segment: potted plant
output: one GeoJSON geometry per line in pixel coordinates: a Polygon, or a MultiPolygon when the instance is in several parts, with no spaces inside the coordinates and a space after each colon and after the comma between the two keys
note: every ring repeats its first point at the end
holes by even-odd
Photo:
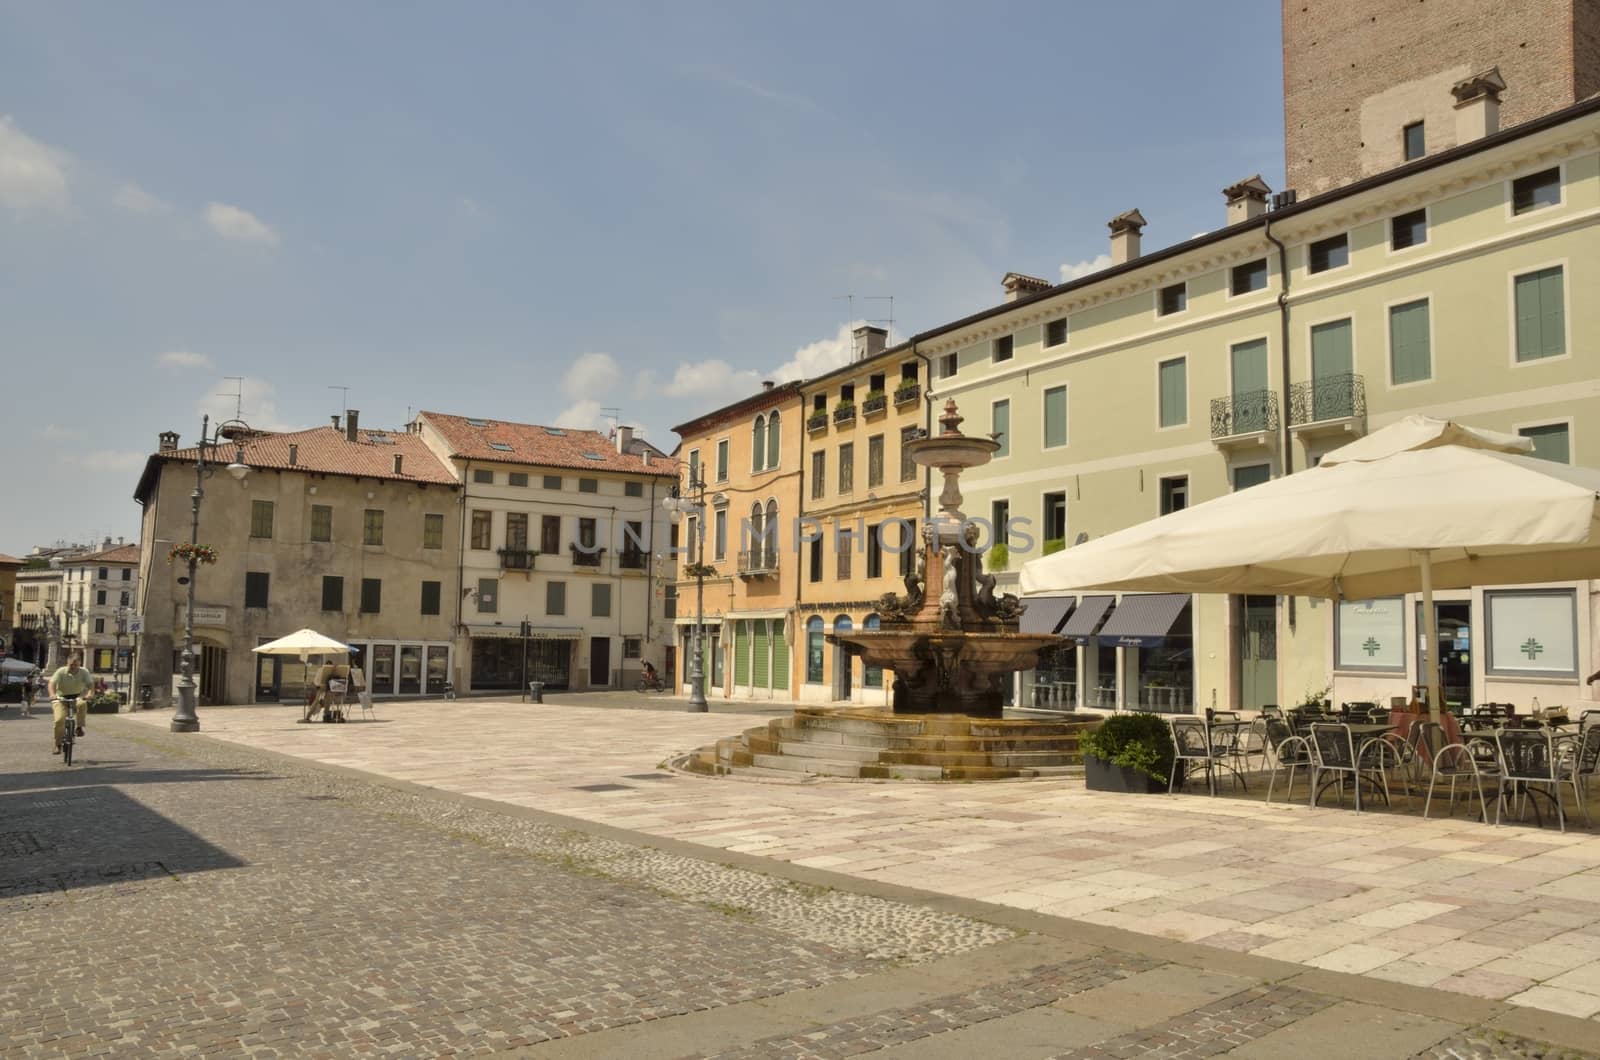
{"type": "Polygon", "coordinates": [[[169,551],[168,558],[169,564],[175,562],[188,562],[192,560],[198,564],[214,564],[217,560],[217,553],[214,547],[206,544],[193,544],[186,542],[181,542],[173,546],[169,551]]]}
{"type": "Polygon", "coordinates": [[[709,564],[692,563],[683,567],[680,573],[681,578],[711,578],[716,577],[718,573],[716,568],[709,564]]]}
{"type": "Polygon", "coordinates": [[[1064,538],[1046,539],[1042,544],[1042,555],[1050,555],[1063,550],[1065,547],[1065,542],[1064,538]]]}
{"type": "Polygon", "coordinates": [[[881,389],[874,389],[865,394],[862,406],[864,414],[870,414],[886,407],[887,401],[885,392],[881,389]]]}
{"type": "Polygon", "coordinates": [[[1007,571],[1009,559],[1008,546],[1004,543],[996,543],[990,548],[987,559],[988,569],[992,572],[1007,571]]]}
{"type": "Polygon", "coordinates": [[[842,400],[833,408],[833,419],[835,423],[844,422],[855,418],[856,407],[853,400],[842,400]]]}
{"type": "Polygon", "coordinates": [[[1173,765],[1175,750],[1167,723],[1159,716],[1142,713],[1125,713],[1108,716],[1100,726],[1080,736],[1080,748],[1084,756],[1086,786],[1088,790],[1128,793],[1159,793],[1166,792],[1173,765]]]}
{"type": "Polygon", "coordinates": [[[920,394],[920,386],[916,378],[904,378],[897,385],[894,392],[894,397],[896,404],[902,404],[916,399],[920,394]]]}
{"type": "Polygon", "coordinates": [[[825,428],[828,422],[828,413],[824,410],[816,410],[807,417],[806,424],[807,430],[814,430],[825,428]]]}

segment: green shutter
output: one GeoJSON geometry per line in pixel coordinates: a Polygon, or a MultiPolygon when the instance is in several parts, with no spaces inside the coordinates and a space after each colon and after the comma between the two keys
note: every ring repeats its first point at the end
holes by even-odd
{"type": "Polygon", "coordinates": [[[776,690],[785,690],[789,688],[789,647],[784,635],[784,620],[777,620],[773,622],[772,643],[772,687],[776,690]]]}
{"type": "Polygon", "coordinates": [[[1001,447],[993,454],[996,458],[1008,456],[1010,451],[1009,400],[1003,400],[994,403],[992,407],[992,429],[1001,447]]]}
{"type": "Polygon", "coordinates": [[[750,668],[749,652],[750,646],[749,623],[743,619],[735,623],[734,646],[734,681],[736,686],[749,686],[750,668]]]}
{"type": "Polygon", "coordinates": [[[1064,446],[1067,442],[1067,391],[1065,387],[1057,387],[1046,390],[1044,402],[1045,425],[1044,438],[1044,446],[1049,447],[1064,446]]]}
{"type": "Polygon", "coordinates": [[[1313,419],[1317,421],[1353,416],[1353,387],[1340,382],[1341,378],[1347,382],[1353,371],[1351,321],[1346,320],[1313,326],[1311,330],[1313,419]]]}
{"type": "Polygon", "coordinates": [[[753,621],[752,654],[753,685],[757,688],[770,688],[770,642],[768,632],[768,623],[765,619],[753,621]]]}
{"type": "Polygon", "coordinates": [[[1571,462],[1569,430],[1567,424],[1553,424],[1535,427],[1523,428],[1519,433],[1533,441],[1535,457],[1565,464],[1571,462]]]}
{"type": "Polygon", "coordinates": [[[1180,358],[1162,363],[1159,368],[1160,427],[1168,427],[1181,425],[1187,422],[1187,407],[1186,360],[1180,358]]]}
{"type": "Polygon", "coordinates": [[[1565,330],[1562,267],[1556,266],[1516,277],[1514,281],[1514,306],[1516,330],[1516,357],[1518,361],[1529,361],[1565,354],[1565,330]]]}
{"type": "Polygon", "coordinates": [[[1232,394],[1236,399],[1241,395],[1268,389],[1267,340],[1256,340],[1235,345],[1231,348],[1232,394]]]}
{"type": "Polygon", "coordinates": [[[1422,381],[1431,378],[1431,356],[1428,301],[1425,299],[1390,308],[1390,346],[1392,382],[1397,385],[1422,381]]]}

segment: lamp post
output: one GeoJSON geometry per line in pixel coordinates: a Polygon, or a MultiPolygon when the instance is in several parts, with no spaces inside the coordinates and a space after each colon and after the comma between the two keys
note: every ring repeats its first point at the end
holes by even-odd
{"type": "Polygon", "coordinates": [[[688,669],[691,690],[687,707],[687,712],[709,712],[703,684],[704,586],[705,491],[706,487],[698,464],[689,464],[689,478],[684,486],[689,496],[680,496],[677,487],[662,502],[664,510],[677,515],[696,515],[695,547],[696,609],[695,631],[688,669]]]}
{"type": "Polygon", "coordinates": [[[243,480],[249,469],[244,460],[243,443],[249,428],[240,420],[230,420],[220,424],[212,434],[207,414],[203,419],[195,465],[195,485],[191,495],[191,549],[186,557],[187,575],[185,582],[187,590],[183,649],[180,662],[181,676],[178,687],[179,703],[169,725],[172,732],[198,732],[201,726],[196,712],[196,695],[193,635],[196,589],[195,580],[198,557],[194,549],[198,544],[200,502],[203,496],[203,482],[206,470],[206,447],[219,445],[225,437],[234,437],[236,445],[235,460],[225,468],[235,480],[243,480]]]}
{"type": "Polygon", "coordinates": [[[120,697],[121,693],[122,669],[121,640],[127,634],[128,610],[127,606],[118,606],[115,617],[115,633],[116,647],[113,662],[114,684],[114,690],[120,697]]]}

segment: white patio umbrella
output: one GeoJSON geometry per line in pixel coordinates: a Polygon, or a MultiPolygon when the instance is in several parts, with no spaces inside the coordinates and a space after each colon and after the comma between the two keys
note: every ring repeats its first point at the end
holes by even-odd
{"type": "Polygon", "coordinates": [[[1020,577],[1025,595],[1087,589],[1300,595],[1358,600],[1419,590],[1423,596],[1430,706],[1436,717],[1440,705],[1434,589],[1600,577],[1600,472],[1531,457],[1530,440],[1413,415],[1325,456],[1318,467],[1233,493],[1025,564],[1020,577]]]}
{"type": "Polygon", "coordinates": [[[348,655],[351,651],[349,646],[308,628],[304,628],[293,633],[254,648],[253,652],[262,654],[299,656],[303,661],[314,655],[348,655]]]}

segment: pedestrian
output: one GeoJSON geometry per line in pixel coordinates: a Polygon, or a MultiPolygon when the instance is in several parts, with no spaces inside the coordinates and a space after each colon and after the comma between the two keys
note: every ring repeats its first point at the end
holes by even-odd
{"type": "Polygon", "coordinates": [[[32,704],[37,692],[37,671],[32,671],[25,676],[23,683],[23,706],[21,712],[21,717],[30,717],[32,704]]]}

